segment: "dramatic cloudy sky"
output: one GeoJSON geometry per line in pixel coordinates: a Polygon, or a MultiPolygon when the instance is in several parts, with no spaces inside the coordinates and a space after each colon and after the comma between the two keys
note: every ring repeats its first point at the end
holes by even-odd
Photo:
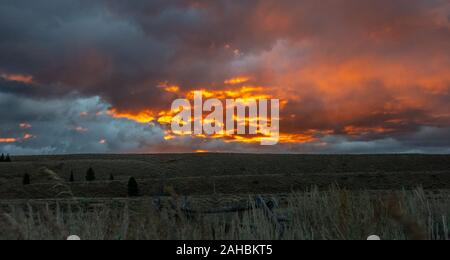
{"type": "Polygon", "coordinates": [[[390,153],[405,152],[450,153],[450,2],[446,0],[224,0],[89,0],[1,0],[0,5],[0,152],[16,154],[187,152],[203,151],[222,152],[351,153],[390,153]],[[268,95],[282,100],[281,123],[282,141],[278,146],[262,147],[257,143],[229,139],[169,135],[163,121],[174,99],[187,96],[191,90],[206,90],[218,95],[232,91],[248,95],[268,95]],[[241,82],[229,79],[244,78],[241,82]]]}

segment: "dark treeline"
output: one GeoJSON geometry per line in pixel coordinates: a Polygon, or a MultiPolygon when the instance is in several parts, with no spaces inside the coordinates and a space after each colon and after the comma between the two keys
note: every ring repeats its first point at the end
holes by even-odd
{"type": "Polygon", "coordinates": [[[0,162],[12,162],[10,155],[8,153],[6,156],[3,154],[1,154],[0,158],[0,162]]]}

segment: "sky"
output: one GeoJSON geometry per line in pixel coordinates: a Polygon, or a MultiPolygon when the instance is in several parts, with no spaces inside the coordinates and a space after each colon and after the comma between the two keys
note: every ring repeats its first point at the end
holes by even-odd
{"type": "Polygon", "coordinates": [[[15,154],[126,153],[238,152],[259,153],[450,153],[450,2],[446,0],[213,0],[209,1],[191,0],[90,0],[1,0],[0,5],[0,152],[15,154]],[[166,124],[171,118],[170,108],[173,99],[190,97],[194,90],[203,90],[213,97],[229,98],[246,97],[267,97],[280,99],[282,106],[280,114],[281,139],[278,145],[267,147],[244,137],[177,136],[170,133],[166,124]]]}

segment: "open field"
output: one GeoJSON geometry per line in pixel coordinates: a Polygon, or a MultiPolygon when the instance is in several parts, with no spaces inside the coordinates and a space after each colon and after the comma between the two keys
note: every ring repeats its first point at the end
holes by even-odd
{"type": "Polygon", "coordinates": [[[449,239],[450,211],[450,155],[363,155],[353,156],[335,155],[252,155],[230,154],[179,154],[175,155],[94,155],[13,157],[13,163],[0,163],[0,227],[0,239],[63,239],[69,234],[79,234],[85,239],[364,239],[370,234],[377,234],[386,239],[449,239]],[[127,186],[130,177],[137,178],[140,198],[127,198],[127,186]],[[96,181],[86,182],[85,176],[89,167],[94,168],[96,181]],[[30,176],[30,185],[22,185],[24,173],[30,176]],[[69,182],[71,172],[74,176],[74,182],[69,182]]]}

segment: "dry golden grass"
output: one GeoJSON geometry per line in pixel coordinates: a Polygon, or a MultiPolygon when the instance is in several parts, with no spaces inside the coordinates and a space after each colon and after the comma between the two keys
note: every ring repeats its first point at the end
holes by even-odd
{"type": "Polygon", "coordinates": [[[356,240],[365,239],[370,235],[375,234],[387,240],[400,239],[449,239],[450,209],[450,196],[442,194],[438,197],[428,195],[421,189],[388,194],[382,193],[348,191],[335,188],[328,191],[320,191],[316,189],[303,193],[292,193],[280,199],[280,207],[274,212],[278,215],[284,231],[280,237],[280,229],[254,202],[253,198],[247,197],[250,210],[237,213],[197,214],[191,215],[184,212],[182,206],[186,199],[190,201],[193,209],[198,204],[194,198],[184,198],[175,193],[170,197],[161,199],[162,207],[155,207],[155,198],[94,200],[80,199],[76,201],[57,200],[51,201],[3,202],[0,220],[0,239],[64,239],[70,234],[77,234],[83,239],[97,240],[102,239],[112,240],[139,239],[169,239],[184,240],[201,239],[230,240],[302,239],[306,240],[317,239],[333,239],[356,240]]]}

